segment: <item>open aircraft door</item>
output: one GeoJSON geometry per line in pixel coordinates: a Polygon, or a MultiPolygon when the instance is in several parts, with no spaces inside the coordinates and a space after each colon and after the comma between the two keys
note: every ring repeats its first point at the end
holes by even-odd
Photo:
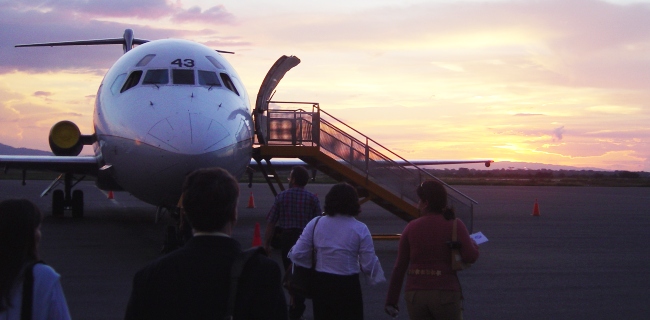
{"type": "Polygon", "coordinates": [[[277,86],[286,73],[301,62],[300,59],[294,56],[288,56],[284,55],[278,59],[269,70],[262,83],[256,99],[254,114],[255,130],[258,141],[261,144],[266,144],[268,141],[268,127],[267,118],[268,102],[277,86]]]}

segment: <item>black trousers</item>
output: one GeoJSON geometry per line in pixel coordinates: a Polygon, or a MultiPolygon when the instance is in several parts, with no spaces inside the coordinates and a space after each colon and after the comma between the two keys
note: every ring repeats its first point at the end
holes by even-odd
{"type": "Polygon", "coordinates": [[[344,276],[320,272],[317,272],[315,279],[315,288],[317,288],[313,301],[313,311],[315,320],[328,320],[332,319],[355,320],[363,319],[363,304],[361,288],[358,274],[344,276]]]}
{"type": "MultiPolygon", "coordinates": [[[[281,248],[283,265],[286,273],[286,271],[291,263],[291,260],[287,256],[289,251],[295,244],[302,233],[302,229],[283,229],[281,236],[281,248]]],[[[292,295],[291,298],[289,312],[289,319],[299,319],[303,313],[306,308],[305,301],[305,297],[298,295],[292,295]]]]}

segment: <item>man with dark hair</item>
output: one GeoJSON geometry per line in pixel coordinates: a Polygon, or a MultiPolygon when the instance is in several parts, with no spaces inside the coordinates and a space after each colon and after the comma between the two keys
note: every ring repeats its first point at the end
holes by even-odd
{"type": "MultiPolygon", "coordinates": [[[[183,186],[182,204],[193,231],[194,236],[181,248],[157,259],[135,274],[133,288],[126,312],[125,319],[223,319],[226,314],[230,292],[232,262],[242,253],[239,243],[230,237],[237,218],[237,207],[239,188],[237,181],[225,170],[218,168],[196,170],[187,177],[183,186]]],[[[281,285],[281,271],[274,261],[263,255],[253,255],[244,266],[238,281],[234,312],[234,319],[287,319],[287,307],[281,285]]]]}
{"type": "MultiPolygon", "coordinates": [[[[265,238],[264,247],[269,255],[271,251],[270,244],[274,234],[276,225],[281,228],[281,248],[282,259],[285,271],[291,263],[287,256],[289,251],[299,238],[302,231],[309,221],[322,213],[319,200],[314,194],[304,189],[309,179],[309,173],[303,166],[297,166],[292,168],[289,178],[289,189],[282,192],[277,195],[274,203],[267,216],[267,225],[265,233],[265,238]]],[[[305,298],[301,296],[292,296],[289,311],[289,315],[290,319],[300,319],[305,309],[305,298]]]]}

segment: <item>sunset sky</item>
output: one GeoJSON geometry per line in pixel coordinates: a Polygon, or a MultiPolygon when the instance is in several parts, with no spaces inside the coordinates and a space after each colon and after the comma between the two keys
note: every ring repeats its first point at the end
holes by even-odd
{"type": "Polygon", "coordinates": [[[615,170],[650,171],[650,1],[541,0],[537,1],[492,0],[476,1],[410,0],[296,1],[102,0],[98,1],[64,0],[0,0],[0,143],[12,146],[49,150],[47,136],[52,125],[61,120],[73,120],[86,135],[92,133],[92,111],[95,94],[105,72],[122,53],[121,46],[34,48],[14,48],[15,44],[121,37],[126,28],[134,29],[135,37],[144,39],[181,38],[199,42],[217,49],[237,52],[225,57],[235,66],[253,100],[269,67],[282,55],[295,55],[303,61],[282,80],[273,100],[318,102],[323,109],[407,159],[493,159],[497,161],[520,161],[615,170]]]}

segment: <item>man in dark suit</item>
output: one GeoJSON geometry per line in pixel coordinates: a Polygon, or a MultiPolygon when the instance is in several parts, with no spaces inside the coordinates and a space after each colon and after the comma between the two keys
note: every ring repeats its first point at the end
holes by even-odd
{"type": "MultiPolygon", "coordinates": [[[[183,207],[195,235],[181,248],[154,261],[143,269],[137,272],[134,278],[132,293],[127,307],[125,319],[223,319],[226,313],[228,300],[230,294],[231,268],[234,260],[241,252],[240,244],[229,236],[237,219],[237,205],[239,190],[237,182],[227,171],[217,168],[200,169],[190,174],[186,179],[183,186],[183,207]]],[[[272,260],[260,253],[252,257],[244,267],[240,278],[235,302],[234,319],[287,319],[287,308],[284,293],[281,286],[281,272],[279,266],[272,260]]]]}

